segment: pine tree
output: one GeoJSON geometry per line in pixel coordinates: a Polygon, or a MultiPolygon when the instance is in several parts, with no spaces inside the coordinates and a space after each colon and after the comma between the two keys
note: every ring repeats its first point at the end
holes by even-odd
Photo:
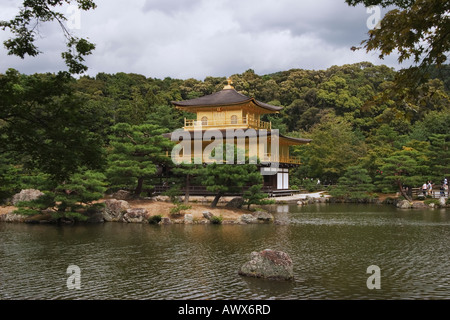
{"type": "Polygon", "coordinates": [[[247,209],[249,209],[252,204],[258,205],[271,204],[275,202],[271,200],[267,200],[268,194],[262,192],[262,184],[257,184],[250,187],[244,192],[243,197],[246,201],[245,204],[247,205],[247,209]]]}
{"type": "Polygon", "coordinates": [[[373,191],[374,185],[370,176],[369,175],[367,170],[358,166],[350,166],[347,170],[343,176],[339,178],[338,183],[330,192],[332,196],[341,198],[358,199],[363,199],[368,197],[368,192],[373,191]]]}
{"type": "Polygon", "coordinates": [[[112,128],[113,133],[110,137],[110,152],[108,158],[108,163],[107,176],[113,188],[121,188],[134,190],[134,195],[139,196],[144,188],[144,182],[156,175],[157,169],[156,165],[167,164],[172,160],[167,155],[173,146],[173,142],[162,136],[166,131],[158,126],[148,124],[136,125],[132,125],[125,123],[119,123],[112,128]]]}
{"type": "Polygon", "coordinates": [[[213,191],[216,195],[210,207],[216,207],[219,200],[225,193],[236,193],[243,192],[244,188],[249,185],[262,184],[262,177],[255,164],[235,164],[231,165],[212,163],[206,167],[206,176],[202,183],[207,187],[207,191],[213,191]]]}
{"type": "Polygon", "coordinates": [[[383,192],[388,192],[392,190],[392,187],[396,187],[399,192],[408,200],[411,201],[411,197],[406,189],[421,186],[427,179],[426,175],[427,167],[425,164],[426,158],[424,153],[413,148],[405,146],[402,150],[397,151],[385,160],[385,164],[380,169],[378,178],[379,180],[377,184],[381,187],[383,192]]]}

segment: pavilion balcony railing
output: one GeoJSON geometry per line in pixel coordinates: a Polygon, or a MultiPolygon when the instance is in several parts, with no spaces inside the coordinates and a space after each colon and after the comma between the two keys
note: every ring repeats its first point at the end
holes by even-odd
{"type": "MultiPolygon", "coordinates": [[[[214,159],[212,159],[207,156],[196,155],[192,155],[190,156],[181,156],[176,159],[180,161],[180,162],[191,163],[200,163],[198,162],[205,163],[210,163],[214,162],[214,159]]],[[[278,160],[279,163],[300,165],[301,164],[300,157],[279,155],[278,160]]],[[[269,154],[265,154],[261,157],[260,158],[260,162],[264,163],[268,163],[272,162],[271,155],[269,154]]],[[[167,157],[171,157],[171,154],[169,152],[165,152],[167,157]]]]}
{"type": "Polygon", "coordinates": [[[252,119],[246,118],[248,117],[244,117],[240,119],[239,118],[234,120],[229,119],[211,120],[210,119],[202,121],[203,120],[186,119],[185,117],[184,126],[185,129],[195,129],[195,127],[209,128],[232,127],[242,127],[259,129],[263,129],[272,130],[271,122],[267,122],[259,120],[252,119]]]}

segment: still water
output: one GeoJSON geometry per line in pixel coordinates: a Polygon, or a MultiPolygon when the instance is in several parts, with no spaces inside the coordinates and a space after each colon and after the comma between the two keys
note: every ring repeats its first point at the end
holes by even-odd
{"type": "Polygon", "coordinates": [[[0,299],[259,299],[450,299],[450,273],[449,254],[450,232],[450,209],[401,210],[388,206],[364,205],[322,204],[302,207],[291,205],[269,207],[277,219],[290,221],[290,225],[182,225],[160,226],[135,224],[107,223],[99,225],[57,226],[0,223],[0,299]],[[239,276],[237,270],[249,259],[251,251],[259,251],[268,248],[286,251],[293,259],[295,280],[288,282],[276,282],[239,276]],[[68,265],[77,265],[81,270],[81,290],[67,290],[68,265]],[[366,283],[368,277],[367,268],[376,264],[381,270],[381,289],[368,290],[366,283]]]}

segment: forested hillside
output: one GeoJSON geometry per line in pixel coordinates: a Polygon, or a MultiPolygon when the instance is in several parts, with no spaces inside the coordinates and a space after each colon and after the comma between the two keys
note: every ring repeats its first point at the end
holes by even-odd
{"type": "MultiPolygon", "coordinates": [[[[399,186],[420,186],[425,178],[437,183],[450,174],[449,128],[450,118],[449,85],[450,69],[448,65],[438,71],[432,69],[427,83],[416,87],[413,95],[391,90],[396,71],[385,66],[376,66],[366,61],[356,64],[330,67],[326,70],[309,70],[295,69],[260,76],[252,70],[230,76],[237,91],[267,103],[284,107],[281,113],[268,116],[263,120],[269,121],[284,134],[296,137],[313,138],[313,143],[291,151],[301,157],[303,163],[292,176],[291,184],[302,185],[312,178],[333,184],[357,167],[379,191],[393,191],[399,186]]],[[[130,134],[145,130],[156,132],[168,132],[183,126],[183,117],[193,117],[173,108],[171,101],[195,98],[222,90],[226,77],[208,77],[201,81],[194,79],[181,80],[169,78],[161,79],[147,78],[142,75],[121,73],[113,74],[99,73],[94,77],[84,76],[76,80],[63,72],[57,75],[45,74],[23,75],[14,70],[9,70],[0,76],[0,152],[0,197],[4,198],[25,187],[39,187],[48,176],[57,185],[67,180],[71,175],[90,170],[107,174],[113,147],[109,141],[116,140],[117,124],[127,123],[130,134]]],[[[115,188],[107,175],[104,178],[104,189],[115,188]]],[[[158,179],[158,171],[150,170],[149,179],[158,179]]]]}

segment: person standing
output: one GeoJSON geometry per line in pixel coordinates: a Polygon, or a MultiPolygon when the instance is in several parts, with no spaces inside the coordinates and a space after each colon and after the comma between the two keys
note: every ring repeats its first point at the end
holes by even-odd
{"type": "Polygon", "coordinates": [[[427,194],[430,196],[432,196],[432,182],[430,181],[428,181],[427,186],[427,194]]]}
{"type": "Polygon", "coordinates": [[[427,183],[425,183],[422,185],[422,189],[423,195],[425,198],[427,194],[426,195],[427,191],[427,183]]]}

